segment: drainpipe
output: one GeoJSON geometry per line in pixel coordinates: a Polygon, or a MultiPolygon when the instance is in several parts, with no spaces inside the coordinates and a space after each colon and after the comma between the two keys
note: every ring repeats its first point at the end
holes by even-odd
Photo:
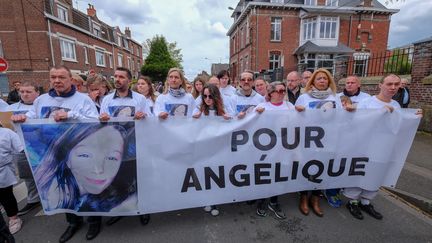
{"type": "Polygon", "coordinates": [[[351,36],[352,22],[352,15],[350,15],[350,22],[348,36],[348,44],[347,42],[348,46],[349,48],[350,46],[351,40],[351,36]]]}
{"type": "Polygon", "coordinates": [[[50,48],[52,63],[53,66],[57,65],[55,64],[54,53],[53,49],[52,36],[51,30],[50,19],[48,19],[48,30],[49,34],[50,48]]]}
{"type": "Polygon", "coordinates": [[[256,36],[255,53],[255,71],[259,71],[257,70],[258,64],[258,37],[259,39],[258,30],[258,14],[255,8],[256,27],[256,36]]]}

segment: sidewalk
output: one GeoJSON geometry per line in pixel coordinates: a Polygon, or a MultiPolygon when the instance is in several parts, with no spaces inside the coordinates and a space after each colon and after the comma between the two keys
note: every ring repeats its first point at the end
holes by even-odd
{"type": "Polygon", "coordinates": [[[428,213],[432,216],[432,134],[418,132],[413,143],[402,172],[396,185],[396,189],[389,189],[389,190],[428,213]]]}

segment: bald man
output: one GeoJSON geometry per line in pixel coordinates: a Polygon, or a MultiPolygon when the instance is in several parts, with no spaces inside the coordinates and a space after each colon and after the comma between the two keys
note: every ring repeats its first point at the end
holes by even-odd
{"type": "Polygon", "coordinates": [[[287,76],[286,80],[287,92],[287,96],[290,103],[295,104],[296,100],[297,100],[301,93],[301,86],[302,78],[298,71],[291,71],[287,76]]]}
{"type": "Polygon", "coordinates": [[[360,90],[361,84],[360,79],[356,76],[352,75],[354,76],[349,76],[346,78],[345,87],[343,91],[343,92],[337,94],[338,97],[345,96],[349,97],[354,107],[361,101],[363,100],[371,97],[370,95],[360,90]]]}

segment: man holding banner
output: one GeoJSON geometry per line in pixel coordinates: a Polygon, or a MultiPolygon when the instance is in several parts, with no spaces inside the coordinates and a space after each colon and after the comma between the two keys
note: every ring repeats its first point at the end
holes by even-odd
{"type": "MultiPolygon", "coordinates": [[[[10,119],[14,122],[24,122],[28,119],[34,119],[53,118],[56,122],[60,122],[69,120],[98,118],[97,110],[92,100],[87,95],[77,92],[76,87],[72,85],[72,75],[70,70],[65,66],[56,66],[51,68],[49,73],[50,77],[50,83],[53,88],[49,90],[49,92],[38,97],[34,102],[34,106],[25,114],[21,114],[13,115],[10,119]]],[[[66,242],[80,229],[83,220],[82,217],[66,213],[66,219],[69,224],[66,230],[60,238],[58,242],[66,242]]],[[[92,239],[96,237],[100,230],[101,216],[89,217],[88,221],[90,225],[86,237],[88,239],[92,239]]]]}
{"type": "MultiPolygon", "coordinates": [[[[390,74],[383,77],[379,84],[380,94],[361,100],[359,103],[357,109],[380,109],[385,108],[388,112],[392,112],[396,109],[401,109],[400,105],[394,100],[392,98],[398,90],[401,81],[400,77],[394,74],[390,74]]],[[[365,211],[366,213],[379,220],[383,218],[382,214],[376,211],[370,202],[370,200],[374,199],[378,193],[378,189],[373,191],[364,189],[357,187],[353,187],[349,188],[344,188],[343,194],[351,200],[345,205],[354,218],[362,220],[363,216],[361,210],[365,211]]],[[[422,110],[418,110],[416,115],[422,116],[422,110]]]]}
{"type": "Polygon", "coordinates": [[[245,71],[241,73],[240,84],[240,88],[236,90],[236,91],[233,97],[234,102],[236,106],[236,112],[237,116],[241,119],[245,117],[247,113],[251,113],[258,104],[265,102],[264,97],[259,94],[253,89],[254,83],[254,74],[249,71],[245,71]]]}

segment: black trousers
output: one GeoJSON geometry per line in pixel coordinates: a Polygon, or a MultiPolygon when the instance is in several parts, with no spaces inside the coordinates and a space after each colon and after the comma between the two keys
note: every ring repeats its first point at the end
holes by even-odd
{"type": "Polygon", "coordinates": [[[16,216],[18,212],[18,205],[15,197],[13,193],[13,187],[11,184],[11,186],[4,188],[0,188],[0,203],[3,207],[5,210],[8,217],[16,216]]]}
{"type": "MultiPolygon", "coordinates": [[[[78,216],[74,214],[68,213],[66,213],[66,221],[72,226],[76,226],[82,223],[83,222],[83,218],[82,216],[78,216]]],[[[90,224],[100,224],[102,220],[102,217],[100,216],[90,216],[87,218],[87,222],[90,224]]]]}
{"type": "Polygon", "coordinates": [[[4,220],[2,215],[0,215],[0,242],[12,243],[16,242],[15,241],[12,235],[10,234],[9,229],[5,221],[4,220]]]}

